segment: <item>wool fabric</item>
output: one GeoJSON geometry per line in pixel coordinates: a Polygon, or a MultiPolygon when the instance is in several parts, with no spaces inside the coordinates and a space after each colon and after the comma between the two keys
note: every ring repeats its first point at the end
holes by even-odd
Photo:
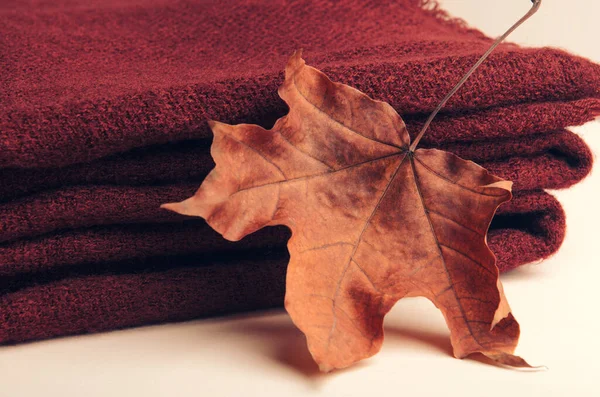
{"type": "MultiPolygon", "coordinates": [[[[6,170],[0,177],[0,213],[8,216],[9,209],[1,203],[28,195],[29,206],[34,205],[33,193],[52,189],[56,195],[61,195],[61,188],[76,186],[114,185],[127,186],[165,185],[180,182],[194,182],[198,185],[214,166],[209,150],[210,140],[198,140],[150,147],[111,156],[88,163],[73,165],[59,168],[6,170]]],[[[449,142],[423,145],[453,152],[463,158],[477,162],[499,176],[513,181],[515,190],[531,190],[545,188],[566,188],[584,178],[591,169],[593,158],[587,146],[580,137],[566,130],[561,130],[513,138],[461,142],[449,142]]],[[[50,199],[42,195],[39,210],[45,205],[51,205],[50,199]]],[[[86,204],[83,198],[77,205],[82,211],[86,204]]]]}
{"type": "MultiPolygon", "coordinates": [[[[181,321],[242,311],[279,307],[283,305],[285,287],[285,271],[289,257],[282,238],[280,246],[233,250],[220,254],[201,252],[175,256],[171,255],[124,259],[116,262],[104,261],[75,266],[63,263],[54,263],[51,268],[37,269],[34,273],[20,272],[27,269],[13,269],[13,275],[0,277],[0,287],[4,292],[0,298],[0,344],[15,343],[60,336],[103,331],[114,329],[173,321],[181,321]]],[[[565,217],[559,203],[551,196],[542,192],[523,192],[516,194],[516,199],[508,203],[495,218],[488,236],[489,245],[496,255],[501,271],[548,256],[558,248],[563,238],[565,217]]],[[[66,244],[63,249],[77,256],[77,244],[66,244]]],[[[111,248],[112,244],[106,244],[97,254],[111,248]]],[[[174,233],[166,234],[163,239],[171,239],[174,233]]],[[[270,228],[284,234],[284,228],[270,228]]],[[[161,243],[159,238],[151,244],[161,243]]],[[[128,244],[140,244],[130,240],[128,244]]]]}
{"type": "Polygon", "coordinates": [[[187,320],[214,315],[282,306],[285,286],[285,270],[288,262],[284,252],[274,251],[264,258],[248,253],[247,257],[218,261],[201,256],[173,256],[162,258],[158,257],[142,262],[129,261],[110,264],[108,269],[86,267],[70,274],[61,273],[60,277],[49,275],[37,276],[36,281],[22,280],[18,289],[4,285],[5,292],[0,297],[0,344],[16,343],[53,337],[102,331],[157,323],[187,320]]]}
{"type": "MultiPolygon", "coordinates": [[[[298,48],[303,48],[309,63],[325,71],[332,79],[351,85],[377,99],[389,102],[401,115],[429,113],[489,46],[492,40],[416,0],[345,0],[339,3],[328,0],[281,0],[223,1],[203,0],[167,2],[160,0],[100,0],[92,3],[69,0],[32,0],[26,3],[10,0],[0,9],[3,62],[0,77],[0,167],[52,167],[89,161],[131,148],[208,136],[207,118],[227,122],[264,122],[286,109],[276,94],[287,58],[298,48]]],[[[578,117],[589,119],[598,113],[600,92],[600,65],[553,48],[531,49],[505,44],[499,47],[447,104],[444,112],[470,112],[527,103],[539,105],[509,129],[523,131],[538,120],[547,123],[557,117],[551,110],[565,100],[582,108],[578,117]]],[[[509,110],[495,112],[494,130],[505,130],[512,122],[509,110]]],[[[454,130],[433,126],[426,139],[455,134],[454,130]]],[[[478,126],[477,114],[469,113],[466,122],[478,126]]],[[[470,134],[477,136],[482,127],[475,127],[470,134]]],[[[435,122],[443,126],[443,116],[435,122]]]]}
{"type": "MultiPolygon", "coordinates": [[[[97,226],[53,233],[30,239],[24,239],[0,245],[0,276],[46,271],[57,267],[78,265],[173,254],[204,253],[217,258],[219,253],[259,247],[285,246],[290,235],[286,227],[265,228],[235,243],[227,241],[214,231],[201,219],[185,219],[177,222],[150,225],[141,223],[127,225],[97,226]]],[[[555,229],[562,230],[564,226],[564,216],[559,204],[545,192],[516,192],[513,200],[500,208],[492,224],[488,239],[492,250],[499,257],[498,266],[505,270],[530,261],[531,253],[544,253],[533,257],[538,259],[549,255],[562,240],[562,233],[555,234],[555,229]],[[491,235],[498,235],[494,241],[509,240],[508,248],[514,261],[503,261],[506,254],[492,243],[491,235]],[[519,241],[513,241],[512,234],[516,231],[520,232],[519,241]],[[532,251],[531,245],[541,245],[532,251]],[[540,234],[548,239],[539,239],[540,234]]],[[[149,200],[156,199],[150,196],[149,200]]]]}

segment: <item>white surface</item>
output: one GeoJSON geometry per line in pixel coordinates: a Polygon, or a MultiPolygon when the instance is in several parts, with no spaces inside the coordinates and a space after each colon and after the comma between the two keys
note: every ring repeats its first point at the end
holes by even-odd
{"type": "MultiPolygon", "coordinates": [[[[521,341],[517,352],[534,364],[547,365],[549,371],[529,372],[503,369],[469,359],[460,361],[451,357],[447,331],[441,315],[432,305],[422,299],[405,299],[395,307],[386,320],[386,340],[380,354],[353,368],[327,375],[318,374],[306,351],[303,338],[283,312],[142,328],[96,335],[69,338],[0,349],[0,396],[146,396],[370,396],[377,392],[382,396],[568,396],[600,396],[598,366],[600,325],[597,315],[600,266],[597,256],[600,220],[600,175],[596,169],[589,178],[568,190],[556,193],[568,214],[568,235],[559,254],[539,265],[530,265],[504,276],[505,291],[522,329],[521,341]]],[[[589,0],[569,1],[545,0],[540,13],[513,35],[511,41],[534,45],[555,45],[600,62],[600,46],[597,42],[600,2],[589,0]]],[[[529,7],[527,0],[447,0],[441,2],[448,10],[491,35],[498,35],[529,7]]],[[[574,130],[583,135],[595,154],[600,152],[600,121],[574,130]]]]}

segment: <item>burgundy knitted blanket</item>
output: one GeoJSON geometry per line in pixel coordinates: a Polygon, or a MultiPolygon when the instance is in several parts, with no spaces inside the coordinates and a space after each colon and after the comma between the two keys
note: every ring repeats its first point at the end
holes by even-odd
{"type": "MultiPolygon", "coordinates": [[[[490,39],[445,14],[431,2],[403,0],[365,2],[361,0],[225,1],[100,0],[92,3],[75,0],[7,1],[0,5],[0,149],[0,344],[274,306],[282,304],[288,230],[272,227],[236,243],[226,242],[200,220],[188,220],[157,208],[160,203],[179,200],[192,194],[213,164],[208,152],[211,136],[205,120],[209,118],[231,123],[248,122],[268,127],[287,110],[276,94],[287,57],[301,46],[308,61],[334,78],[390,103],[404,118],[411,134],[417,132],[431,110],[490,44],[490,39]]],[[[592,166],[592,155],[583,141],[564,127],[585,123],[600,114],[600,66],[556,49],[528,49],[505,43],[484,63],[433,123],[423,142],[424,146],[439,147],[481,164],[491,171],[515,182],[515,199],[500,208],[487,238],[502,271],[547,257],[557,250],[564,236],[565,218],[559,203],[541,189],[568,187],[585,177],[592,166]]]]}

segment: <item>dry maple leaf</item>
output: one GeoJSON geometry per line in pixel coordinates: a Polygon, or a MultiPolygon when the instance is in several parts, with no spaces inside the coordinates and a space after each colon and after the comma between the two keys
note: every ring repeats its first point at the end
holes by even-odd
{"type": "Polygon", "coordinates": [[[265,226],[286,225],[293,231],[288,246],[291,259],[288,267],[285,306],[295,324],[306,334],[309,350],[323,371],[346,367],[377,352],[383,343],[383,317],[399,299],[408,296],[425,296],[441,310],[449,327],[455,356],[461,358],[477,351],[498,362],[514,366],[529,366],[524,360],[512,354],[518,340],[519,326],[512,315],[502,290],[494,257],[486,243],[486,233],[497,207],[510,199],[511,182],[501,180],[474,163],[440,150],[412,149],[404,122],[390,105],[370,98],[349,86],[331,82],[323,73],[307,65],[297,52],[290,58],[279,94],[289,106],[289,114],[279,119],[270,131],[250,124],[230,125],[211,121],[214,139],[211,150],[216,166],[192,198],[163,206],[182,214],[200,216],[228,240],[236,241],[265,226]]]}

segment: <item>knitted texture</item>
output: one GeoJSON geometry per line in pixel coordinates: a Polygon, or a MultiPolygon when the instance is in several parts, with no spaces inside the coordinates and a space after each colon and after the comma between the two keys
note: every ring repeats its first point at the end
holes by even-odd
{"type": "MultiPolygon", "coordinates": [[[[205,120],[214,119],[230,123],[255,123],[268,128],[288,110],[276,94],[288,56],[302,47],[308,62],[338,81],[354,86],[372,97],[389,103],[402,115],[413,138],[437,103],[490,45],[491,39],[419,0],[301,0],[292,2],[281,0],[224,1],[101,0],[90,3],[77,0],[7,0],[0,4],[0,193],[0,344],[277,306],[283,302],[288,229],[270,227],[237,243],[227,242],[198,219],[189,219],[158,209],[158,204],[190,197],[213,165],[209,152],[211,134],[205,120]]],[[[568,187],[582,179],[591,169],[592,155],[583,141],[564,127],[583,124],[600,114],[600,66],[556,49],[528,49],[502,44],[450,101],[431,126],[420,146],[441,148],[477,162],[499,176],[515,181],[515,199],[499,208],[487,238],[502,271],[549,256],[557,250],[564,238],[565,216],[558,202],[540,189],[568,187]]]]}
{"type": "MultiPolygon", "coordinates": [[[[161,147],[159,152],[149,151],[125,155],[88,164],[71,166],[66,169],[53,169],[43,174],[46,188],[52,186],[63,186],[59,189],[38,193],[0,204],[0,242],[40,235],[60,230],[110,224],[163,222],[180,219],[178,215],[158,209],[160,203],[179,200],[193,194],[200,182],[214,165],[205,142],[200,142],[195,145],[188,143],[168,148],[161,147]],[[159,182],[170,176],[169,181],[181,180],[178,184],[134,186],[140,182],[159,182]]],[[[526,190],[567,187],[583,178],[590,170],[593,158],[587,147],[577,135],[567,131],[560,131],[555,133],[539,134],[517,139],[448,144],[439,146],[464,158],[478,162],[497,175],[513,181],[515,190],[526,190]]],[[[28,188],[30,193],[43,187],[43,183],[36,183],[39,175],[29,171],[29,175],[10,176],[11,180],[5,183],[4,188],[8,190],[10,186],[20,186],[23,190],[13,189],[23,194],[28,188]]]]}
{"type": "Polygon", "coordinates": [[[216,262],[199,255],[182,257],[155,258],[151,261],[137,262],[111,263],[109,269],[85,267],[79,272],[57,276],[38,276],[36,281],[21,281],[22,288],[16,289],[3,285],[5,292],[0,298],[0,343],[14,343],[67,335],[103,331],[119,328],[172,321],[180,321],[213,315],[283,306],[285,271],[287,264],[285,252],[270,252],[268,258],[238,258],[216,262]]]}
{"type": "MultiPolygon", "coordinates": [[[[287,228],[281,227],[264,229],[251,235],[237,243],[229,242],[216,233],[202,220],[188,220],[179,222],[160,224],[150,226],[142,224],[103,226],[48,234],[37,238],[20,240],[0,246],[0,276],[49,270],[57,267],[172,254],[203,253],[216,255],[220,252],[241,250],[259,247],[285,246],[289,236],[287,228]]],[[[530,261],[531,253],[543,253],[532,258],[537,259],[549,255],[562,240],[562,234],[555,235],[555,229],[564,229],[564,217],[558,203],[547,194],[539,192],[517,192],[510,204],[502,206],[492,224],[490,235],[498,235],[497,240],[509,239],[511,244],[506,245],[506,252],[492,244],[491,248],[498,258],[499,267],[505,270],[530,261]],[[514,231],[521,231],[520,239],[513,241],[510,237],[514,231]],[[554,221],[550,223],[543,223],[547,213],[554,221]],[[532,251],[530,246],[534,241],[541,246],[532,251]],[[504,257],[510,253],[514,261],[503,261],[504,257]]],[[[152,194],[148,199],[150,203],[157,200],[152,194]]]]}
{"type": "MultiPolygon", "coordinates": [[[[120,154],[87,163],[58,168],[50,168],[42,171],[34,169],[12,169],[0,174],[0,203],[39,191],[75,185],[119,185],[123,186],[169,184],[192,181],[199,184],[214,165],[209,152],[209,143],[206,139],[164,145],[157,145],[120,154]]],[[[450,151],[464,158],[478,162],[495,174],[513,181],[515,190],[530,190],[544,188],[566,188],[577,182],[587,175],[592,165],[592,155],[584,142],[577,135],[565,130],[514,138],[463,142],[447,142],[436,144],[424,144],[423,147],[434,147],[450,151]]],[[[6,210],[0,205],[0,213],[7,214],[6,210]]],[[[79,207],[85,206],[81,201],[79,207]]]]}
{"type": "MultiPolygon", "coordinates": [[[[285,286],[285,270],[289,259],[284,245],[286,230],[282,228],[271,228],[281,233],[281,246],[277,247],[264,247],[254,251],[243,250],[220,255],[200,253],[177,256],[131,259],[115,262],[102,262],[80,266],[67,266],[63,263],[54,263],[52,268],[30,274],[17,273],[0,278],[0,288],[6,292],[0,298],[0,343],[13,343],[58,336],[92,332],[171,321],[179,321],[219,314],[283,306],[285,286]]],[[[489,245],[495,253],[502,271],[548,256],[558,248],[563,238],[565,217],[559,203],[550,195],[540,192],[522,192],[504,207],[495,218],[488,236],[489,245]]],[[[124,237],[99,248],[95,254],[100,255],[114,243],[139,243],[133,234],[129,242],[124,237]]],[[[79,248],[74,244],[66,244],[61,248],[76,256],[79,248]]],[[[149,245],[160,243],[161,239],[153,239],[149,245]]],[[[163,239],[173,238],[176,234],[164,235],[163,239]]],[[[144,241],[148,237],[141,234],[137,238],[144,241]]]]}
{"type": "MultiPolygon", "coordinates": [[[[167,2],[160,0],[101,0],[93,2],[32,0],[26,3],[11,0],[0,9],[3,62],[0,77],[0,96],[3,102],[0,118],[0,167],[48,167],[88,161],[136,147],[208,136],[207,118],[228,122],[264,122],[286,109],[277,94],[285,62],[295,49],[304,48],[308,63],[319,68],[335,80],[354,86],[372,97],[388,102],[402,114],[422,120],[489,46],[491,41],[480,33],[440,18],[440,12],[425,11],[419,0],[346,0],[340,3],[328,0],[272,1],[206,0],[167,2]]],[[[562,116],[552,114],[557,102],[567,101],[580,109],[578,117],[588,120],[599,112],[600,66],[555,49],[525,49],[506,43],[494,53],[448,103],[444,112],[492,111],[494,130],[519,130],[522,134],[533,124],[554,121],[562,116]],[[495,111],[488,108],[534,102],[545,111],[531,111],[514,126],[508,111],[495,111]]],[[[433,127],[426,139],[456,134],[450,129],[433,127]]],[[[478,126],[477,116],[470,115],[465,122],[478,126]]],[[[568,125],[555,122],[549,129],[568,125]]],[[[567,118],[568,109],[557,112],[567,118]]],[[[483,127],[471,130],[476,136],[483,127]]],[[[435,122],[443,126],[444,117],[435,122]]]]}

